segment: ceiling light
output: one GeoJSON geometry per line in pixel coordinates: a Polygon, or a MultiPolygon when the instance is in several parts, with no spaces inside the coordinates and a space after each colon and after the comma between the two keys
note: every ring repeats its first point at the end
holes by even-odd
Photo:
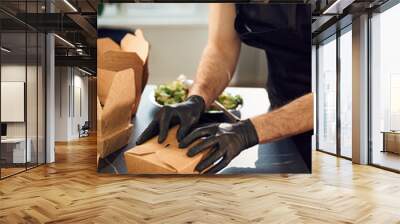
{"type": "Polygon", "coordinates": [[[85,54],[83,50],[84,49],[78,48],[77,47],[76,51],[78,55],[84,55],[85,54]]]}
{"type": "Polygon", "coordinates": [[[67,0],[63,0],[65,4],[67,4],[74,12],[78,12],[78,10],[67,0]]]}
{"type": "Polygon", "coordinates": [[[77,67],[79,71],[80,71],[90,76],[94,75],[93,74],[85,70],[78,67],[77,67]]]}
{"type": "Polygon", "coordinates": [[[58,38],[58,39],[62,41],[66,44],[73,48],[76,48],[75,45],[65,39],[60,36],[56,34],[53,35],[58,38]]]}
{"type": "Polygon", "coordinates": [[[1,49],[0,47],[1,51],[3,51],[7,53],[10,53],[12,51],[4,47],[1,47],[1,49]]]}
{"type": "Polygon", "coordinates": [[[343,10],[355,1],[353,0],[337,0],[327,8],[322,14],[339,14],[343,13],[343,10]]]}

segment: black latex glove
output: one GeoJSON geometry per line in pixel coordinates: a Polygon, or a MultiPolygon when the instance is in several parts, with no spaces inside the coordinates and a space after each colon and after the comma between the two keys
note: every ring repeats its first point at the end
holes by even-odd
{"type": "Polygon", "coordinates": [[[180,126],[177,132],[177,140],[180,141],[187,135],[193,126],[198,123],[201,115],[205,109],[205,104],[204,100],[201,96],[193,95],[195,96],[190,96],[187,100],[181,103],[169,106],[163,106],[150,124],[139,137],[136,144],[139,145],[145,142],[155,136],[159,134],[158,141],[161,144],[166,138],[170,127],[179,123],[180,126]]]}
{"type": "Polygon", "coordinates": [[[219,160],[221,160],[205,173],[216,173],[227,166],[231,161],[234,158],[242,151],[254,145],[258,144],[258,136],[254,126],[249,119],[232,124],[228,123],[218,123],[196,129],[192,132],[180,142],[179,147],[185,148],[199,138],[206,137],[206,138],[196,145],[190,148],[187,154],[189,157],[193,157],[200,152],[210,148],[208,153],[196,167],[195,170],[201,172],[219,160]]]}

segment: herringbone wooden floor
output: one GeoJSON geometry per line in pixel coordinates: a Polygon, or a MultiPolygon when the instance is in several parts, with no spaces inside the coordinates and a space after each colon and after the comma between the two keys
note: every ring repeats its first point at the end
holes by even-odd
{"type": "Polygon", "coordinates": [[[367,166],[353,165],[348,161],[315,151],[313,157],[314,174],[310,175],[272,175],[213,177],[187,177],[183,178],[173,177],[137,177],[100,175],[96,173],[96,138],[86,138],[85,140],[57,145],[57,163],[40,167],[7,179],[0,181],[0,223],[179,223],[386,223],[400,223],[400,175],[367,166]]]}

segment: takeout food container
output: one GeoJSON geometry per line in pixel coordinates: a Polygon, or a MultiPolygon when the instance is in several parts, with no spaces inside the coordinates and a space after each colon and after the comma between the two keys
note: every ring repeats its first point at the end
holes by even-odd
{"type": "Polygon", "coordinates": [[[98,143],[97,147],[98,155],[100,158],[104,158],[110,154],[123,147],[128,143],[132,132],[133,126],[134,125],[130,124],[129,125],[122,129],[117,131],[114,133],[103,137],[98,139],[98,143]]]}
{"type": "Polygon", "coordinates": [[[121,148],[129,142],[129,137],[130,137],[133,125],[131,123],[131,106],[135,100],[135,89],[130,86],[124,85],[124,83],[134,82],[134,73],[133,68],[114,73],[113,80],[109,88],[107,99],[102,107],[99,96],[97,102],[98,132],[97,130],[98,140],[97,151],[100,158],[104,158],[111,153],[121,148]]]}
{"type": "Polygon", "coordinates": [[[186,154],[188,149],[182,149],[178,148],[178,144],[176,137],[177,127],[170,129],[166,140],[160,145],[157,140],[158,136],[153,138],[141,145],[135,147],[125,152],[124,156],[127,169],[127,173],[132,174],[197,174],[200,173],[194,170],[196,166],[206,154],[208,150],[202,152],[193,157],[188,157],[186,154]]]}
{"type": "MultiPolygon", "coordinates": [[[[137,104],[139,104],[141,92],[142,92],[142,81],[143,65],[141,60],[136,53],[123,52],[117,51],[108,51],[99,59],[98,64],[98,97],[99,95],[101,105],[104,105],[107,100],[111,85],[113,81],[115,74],[123,70],[128,69],[132,69],[134,72],[134,80],[129,83],[123,83],[121,87],[115,86],[117,88],[124,88],[125,86],[129,88],[135,89],[135,101],[132,102],[131,108],[135,108],[137,104]]],[[[131,110],[131,112],[133,115],[136,111],[131,110]]]]}
{"type": "Polygon", "coordinates": [[[135,81],[131,83],[126,83],[135,87],[136,92],[135,101],[132,107],[132,115],[135,115],[140,101],[141,93],[143,92],[144,88],[147,83],[149,74],[148,65],[149,44],[145,39],[141,30],[137,29],[134,34],[126,34],[119,45],[109,38],[99,38],[97,41],[98,48],[97,53],[98,69],[102,69],[102,74],[98,74],[98,95],[102,106],[107,99],[107,91],[113,78],[113,72],[117,72],[129,68],[135,69],[135,81]]]}
{"type": "Polygon", "coordinates": [[[98,48],[97,55],[98,79],[97,83],[98,95],[97,109],[98,125],[97,136],[98,134],[98,145],[97,150],[99,158],[103,158],[127,145],[132,132],[133,125],[131,123],[131,117],[136,113],[142,91],[147,82],[148,76],[147,62],[149,46],[148,42],[145,40],[141,31],[137,30],[136,34],[127,34],[121,42],[121,46],[109,38],[99,38],[97,41],[98,48]]]}

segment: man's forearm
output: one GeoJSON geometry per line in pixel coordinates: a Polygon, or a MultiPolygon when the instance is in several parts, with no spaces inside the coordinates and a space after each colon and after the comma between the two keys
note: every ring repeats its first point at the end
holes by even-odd
{"type": "Polygon", "coordinates": [[[203,97],[207,106],[210,106],[213,101],[219,96],[228,85],[232,77],[235,68],[236,60],[229,60],[225,54],[221,51],[215,47],[207,47],[204,52],[197,72],[196,79],[190,91],[189,95],[199,95],[203,97]]]}
{"type": "Polygon", "coordinates": [[[260,143],[264,143],[273,141],[309,131],[313,129],[313,97],[312,92],[299,98],[280,108],[268,113],[257,116],[251,119],[252,122],[256,129],[260,143]]]}
{"type": "Polygon", "coordinates": [[[241,43],[239,37],[234,28],[236,13],[235,5],[231,3],[224,4],[216,3],[211,3],[209,10],[209,27],[208,42],[201,59],[197,72],[195,81],[188,95],[199,95],[203,97],[207,107],[219,96],[228,85],[231,79],[235,69],[239,55],[241,43]]]}

